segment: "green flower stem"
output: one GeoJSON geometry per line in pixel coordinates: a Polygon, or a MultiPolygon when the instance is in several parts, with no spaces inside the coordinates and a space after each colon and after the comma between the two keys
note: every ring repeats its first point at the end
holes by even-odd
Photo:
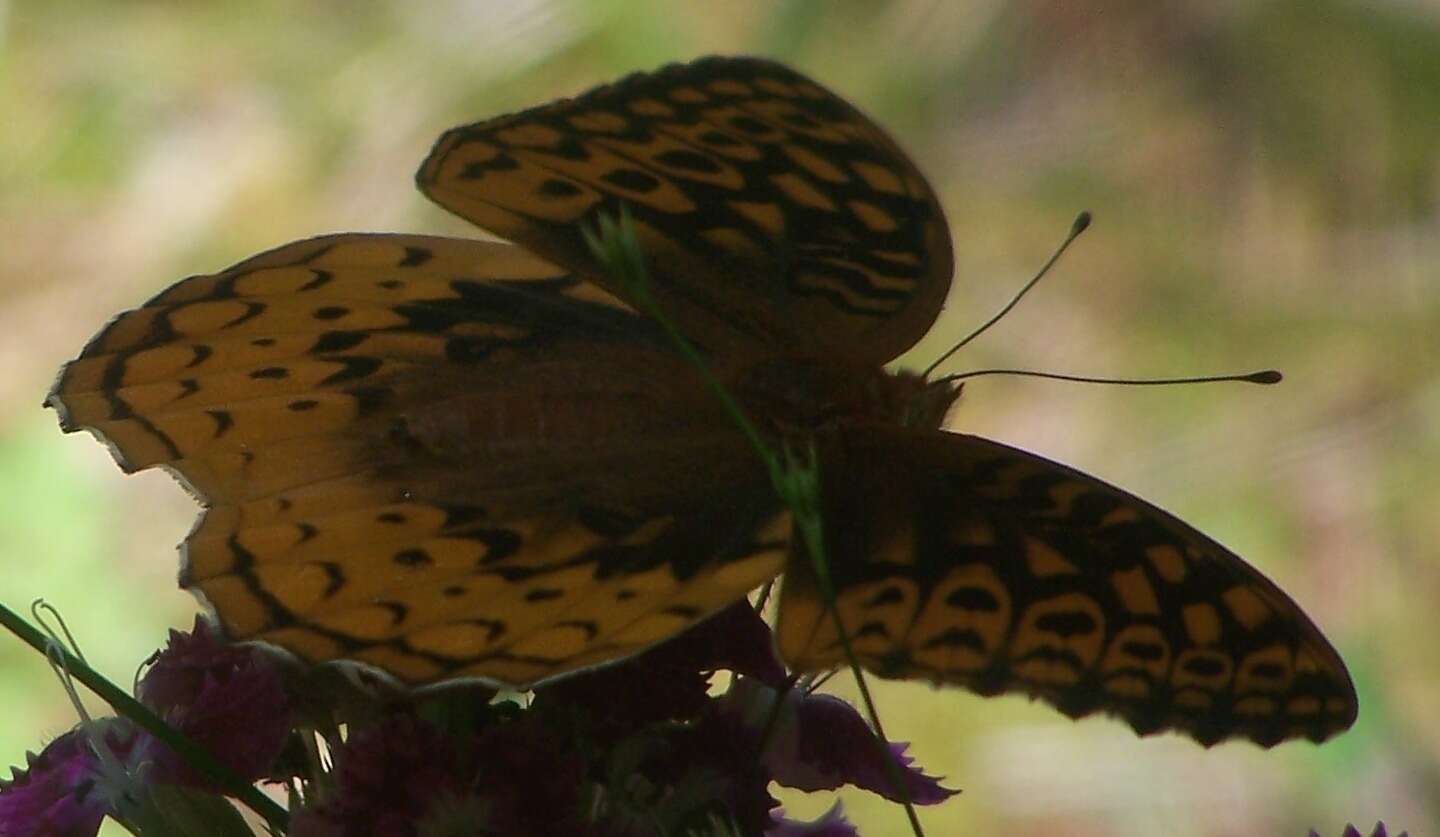
{"type": "Polygon", "coordinates": [[[177,753],[186,763],[221,786],[231,795],[253,811],[278,833],[283,833],[288,823],[288,815],[285,810],[191,739],[172,727],[148,708],[131,697],[68,650],[56,644],[22,617],[0,603],[0,624],[43,655],[56,655],[66,671],[112,707],[120,715],[126,717],[177,753]]]}
{"type": "Polygon", "coordinates": [[[664,313],[651,295],[649,279],[642,252],[628,211],[623,207],[618,221],[607,215],[601,215],[598,220],[598,232],[583,228],[582,232],[589,247],[609,273],[623,285],[640,311],[662,327],[688,362],[695,366],[732,420],[736,423],[765,462],[778,487],[783,475],[779,463],[756,428],[721,382],[715,377],[706,360],[664,313]]]}
{"type": "Polygon", "coordinates": [[[867,681],[852,648],[849,636],[838,611],[823,534],[821,498],[821,476],[818,456],[812,444],[807,462],[800,462],[789,448],[785,449],[786,467],[782,483],[776,483],[783,499],[791,509],[806,545],[823,599],[835,625],[843,652],[854,676],[875,735],[875,743],[880,750],[887,780],[901,801],[916,837],[923,837],[923,831],[902,776],[889,751],[888,739],[869,689],[867,681]]]}
{"type": "Polygon", "coordinates": [[[612,278],[616,279],[625,289],[636,308],[660,325],[685,357],[697,370],[765,463],[778,494],[791,511],[806,546],[824,600],[834,622],[847,661],[855,677],[893,793],[901,799],[916,837],[923,837],[923,831],[901,775],[890,754],[886,736],[862,670],[857,661],[839,613],[823,540],[821,479],[818,456],[812,443],[802,456],[786,446],[778,456],[720,380],[714,376],[705,358],[669,319],[650,293],[650,279],[628,210],[622,205],[619,220],[603,214],[598,217],[598,230],[581,229],[587,244],[612,278]]]}

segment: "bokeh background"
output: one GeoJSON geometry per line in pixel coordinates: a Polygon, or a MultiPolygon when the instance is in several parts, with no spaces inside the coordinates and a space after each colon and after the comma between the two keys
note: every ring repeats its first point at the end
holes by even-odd
{"type": "MultiPolygon", "coordinates": [[[[1003,303],[1047,256],[1082,208],[1098,220],[1033,297],[953,364],[1140,376],[1282,368],[1284,385],[1127,389],[987,377],[969,384],[954,426],[1064,460],[1162,504],[1245,555],[1302,603],[1345,655],[1362,695],[1358,726],[1323,747],[1291,742],[1268,752],[1237,742],[1206,750],[1171,735],[1142,740],[1112,720],[1071,721],[1019,698],[987,699],[910,684],[883,684],[877,691],[892,737],[911,741],[920,763],[966,793],[921,815],[931,834],[1088,835],[1338,835],[1347,821],[1434,834],[1440,819],[1440,201],[1440,5],[1433,0],[894,2],[581,0],[225,2],[0,1],[0,600],[18,610],[42,595],[60,609],[93,663],[123,684],[171,626],[188,626],[196,605],[174,586],[175,552],[196,507],[164,473],[123,477],[93,439],[62,435],[40,403],[56,371],[108,317],[188,273],[209,272],[288,240],[341,229],[474,234],[414,191],[411,174],[441,130],[672,61],[714,52],[774,55],[833,87],[887,126],[937,186],[952,224],[958,272],[945,317],[905,362],[918,368],[1003,303]]],[[[75,720],[45,662],[17,641],[0,641],[0,762],[15,763],[75,720]]],[[[858,792],[844,797],[852,818],[871,836],[905,832],[900,810],[858,792]]],[[[787,795],[792,813],[818,814],[832,797],[787,795]]]]}

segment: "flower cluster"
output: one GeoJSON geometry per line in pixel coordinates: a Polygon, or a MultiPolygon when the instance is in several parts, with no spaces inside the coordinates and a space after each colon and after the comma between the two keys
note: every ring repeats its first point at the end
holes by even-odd
{"type": "MultiPolygon", "coordinates": [[[[95,834],[104,816],[111,815],[132,824],[145,819],[155,786],[181,786],[210,791],[218,789],[164,744],[124,717],[88,722],[55,739],[7,781],[0,780],[0,837],[95,834]]],[[[168,642],[137,686],[137,698],[171,726],[201,745],[246,781],[261,780],[278,757],[291,731],[290,704],[278,669],[263,652],[220,642],[205,621],[198,618],[191,633],[172,631],[168,642]]]]}
{"type": "MultiPolygon", "coordinates": [[[[525,705],[475,685],[458,684],[420,695],[389,692],[375,683],[339,677],[333,668],[299,674],[262,649],[220,643],[202,620],[191,634],[175,633],[137,688],[137,697],[248,782],[269,781],[289,790],[292,837],[377,833],[420,836],[561,834],[624,837],[677,834],[837,837],[856,834],[837,806],[815,823],[787,820],[769,791],[771,782],[808,791],[852,785],[916,804],[937,804],[955,793],[914,767],[902,744],[881,744],[848,703],[797,689],[775,656],[768,625],[743,601],[683,635],[627,662],[572,677],[537,690],[525,705]],[[728,690],[712,695],[711,678],[721,669],[735,673],[728,690]]],[[[0,836],[95,833],[102,818],[111,815],[144,833],[144,806],[157,804],[157,787],[180,787],[213,796],[221,790],[124,718],[90,723],[56,739],[0,789],[0,836]]]]}

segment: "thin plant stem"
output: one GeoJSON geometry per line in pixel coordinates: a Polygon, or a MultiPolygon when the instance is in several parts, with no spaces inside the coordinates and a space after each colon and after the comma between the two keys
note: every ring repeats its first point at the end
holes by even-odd
{"type": "Polygon", "coordinates": [[[261,817],[274,830],[283,834],[288,822],[288,813],[281,807],[191,739],[172,727],[148,708],[124,692],[70,651],[53,642],[23,618],[0,603],[0,624],[42,654],[57,660],[72,677],[84,685],[113,708],[117,714],[127,718],[170,748],[192,767],[221,786],[225,791],[261,817]]]}
{"type": "Polygon", "coordinates": [[[670,320],[650,293],[649,277],[628,210],[623,205],[618,220],[602,214],[598,219],[598,230],[581,230],[589,247],[611,275],[622,284],[636,308],[661,326],[683,355],[697,370],[765,463],[778,493],[793,514],[820,584],[821,593],[837,629],[847,662],[854,674],[892,790],[901,801],[916,837],[923,837],[923,831],[898,767],[891,757],[879,715],[837,609],[823,542],[819,464],[813,445],[802,459],[787,448],[778,456],[721,381],[713,373],[704,357],[670,320]]]}
{"type": "Polygon", "coordinates": [[[849,636],[838,609],[824,539],[820,501],[821,475],[818,458],[812,444],[807,464],[798,463],[790,451],[786,450],[788,480],[782,494],[795,515],[824,601],[835,625],[845,658],[851,669],[875,734],[874,740],[881,753],[884,769],[892,790],[900,799],[916,837],[923,837],[923,830],[898,767],[890,755],[886,734],[863,672],[853,651],[849,636]]]}

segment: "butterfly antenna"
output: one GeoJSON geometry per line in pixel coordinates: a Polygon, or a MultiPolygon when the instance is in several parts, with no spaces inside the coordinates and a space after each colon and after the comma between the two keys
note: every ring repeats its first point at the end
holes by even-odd
{"type": "Polygon", "coordinates": [[[1076,238],[1087,229],[1093,217],[1089,211],[1083,211],[1076,218],[1067,236],[1054,253],[1034,277],[1001,309],[987,321],[949,349],[927,367],[922,374],[927,378],[940,365],[1003,318],[1046,274],[1076,238]]]}
{"type": "Polygon", "coordinates": [[[985,369],[946,376],[936,380],[936,384],[947,383],[987,375],[1009,375],[1088,383],[1137,386],[1145,386],[1225,382],[1241,382],[1266,385],[1279,383],[1284,377],[1278,370],[1271,369],[1242,374],[1175,378],[1149,379],[1108,378],[1100,377],[1078,376],[1019,369],[985,369]]]}

